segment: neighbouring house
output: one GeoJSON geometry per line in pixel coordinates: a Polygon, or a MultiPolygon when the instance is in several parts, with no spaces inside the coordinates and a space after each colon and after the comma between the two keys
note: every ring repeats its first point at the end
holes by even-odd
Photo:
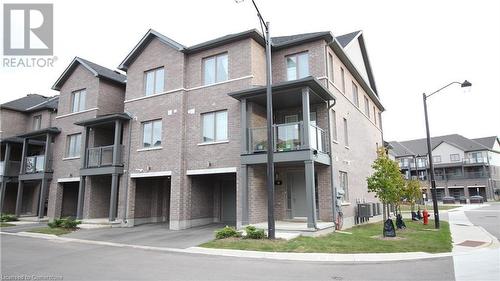
{"type": "MultiPolygon", "coordinates": [[[[318,229],[321,223],[332,222],[334,209],[334,196],[338,196],[344,215],[344,228],[359,222],[357,211],[359,203],[379,202],[367,189],[366,179],[372,172],[371,164],[377,158],[376,149],[383,145],[381,113],[385,110],[379,98],[361,30],[335,38],[329,31],[276,37],[272,38],[273,85],[273,117],[274,147],[268,148],[266,143],[265,44],[263,37],[256,29],[228,35],[192,46],[185,46],[153,30],[149,30],[118,66],[119,72],[78,57],[74,59],[52,87],[59,92],[59,104],[54,109],[53,124],[42,133],[50,143],[51,175],[44,178],[48,184],[48,218],[74,216],[88,222],[108,222],[131,226],[147,223],[165,222],[174,230],[217,222],[240,226],[267,222],[266,150],[273,149],[275,162],[275,216],[278,221],[302,221],[311,229],[318,229]]],[[[25,142],[31,137],[24,128],[8,134],[25,142]]]]}
{"type": "MultiPolygon", "coordinates": [[[[498,199],[500,193],[500,142],[497,136],[472,139],[456,134],[431,138],[433,160],[438,201],[442,201],[445,196],[455,198],[458,202],[462,197],[468,200],[471,196],[480,195],[486,200],[498,199]]],[[[426,138],[404,141],[390,141],[391,152],[399,163],[400,168],[406,179],[414,178],[421,180],[423,191],[427,198],[431,198],[428,158],[426,138]]]]}

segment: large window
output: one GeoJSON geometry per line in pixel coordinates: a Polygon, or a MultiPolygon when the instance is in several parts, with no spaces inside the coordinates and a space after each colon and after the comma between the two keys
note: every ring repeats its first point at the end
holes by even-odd
{"type": "Polygon", "coordinates": [[[353,82],[352,83],[352,100],[355,105],[359,108],[359,100],[358,89],[357,85],[353,82]]]}
{"type": "Polygon", "coordinates": [[[450,161],[453,162],[459,162],[460,160],[460,155],[458,154],[450,154],[450,161]]]}
{"type": "Polygon", "coordinates": [[[39,130],[41,127],[41,121],[42,117],[41,115],[37,115],[33,117],[33,130],[39,130]]]}
{"type": "Polygon", "coordinates": [[[223,141],[228,139],[228,118],[227,111],[220,111],[207,113],[202,114],[202,142],[212,142],[223,141]]]}
{"type": "Polygon", "coordinates": [[[80,90],[72,93],[71,100],[71,112],[77,112],[82,111],[86,109],[86,91],[84,90],[80,90]]]}
{"type": "Polygon", "coordinates": [[[330,53],[328,53],[328,76],[330,81],[333,82],[334,82],[334,62],[333,55],[330,53]]]}
{"type": "Polygon", "coordinates": [[[341,66],[340,70],[341,76],[341,89],[344,94],[345,94],[345,73],[343,68],[341,66]]]}
{"type": "Polygon", "coordinates": [[[305,53],[301,53],[287,56],[286,58],[287,76],[287,80],[289,81],[298,79],[303,78],[309,76],[309,65],[308,52],[303,52],[305,53]]]}
{"type": "Polygon", "coordinates": [[[437,155],[433,156],[433,163],[441,163],[441,157],[440,155],[437,155]]]}
{"type": "Polygon", "coordinates": [[[332,139],[336,141],[338,140],[337,127],[337,122],[336,113],[333,109],[331,114],[332,120],[331,119],[332,134],[332,139]]]}
{"type": "Polygon", "coordinates": [[[348,123],[346,118],[343,118],[344,132],[344,143],[346,147],[349,147],[348,129],[348,123]]]}
{"type": "Polygon", "coordinates": [[[80,156],[81,146],[81,134],[74,134],[72,135],[68,135],[67,138],[66,153],[66,157],[78,157],[80,156]]]}
{"type": "Polygon", "coordinates": [[[145,87],[144,88],[146,97],[147,96],[161,93],[164,91],[165,75],[164,69],[163,67],[152,70],[144,72],[144,83],[145,87]]]}
{"type": "Polygon", "coordinates": [[[203,85],[208,85],[228,80],[228,53],[223,53],[225,54],[221,54],[214,56],[208,57],[203,59],[203,85]]]}
{"type": "Polygon", "coordinates": [[[365,95],[364,99],[365,109],[365,113],[368,118],[370,118],[370,107],[368,98],[365,95]]]}
{"type": "Polygon", "coordinates": [[[142,123],[143,129],[143,147],[145,148],[160,147],[162,142],[162,121],[160,120],[156,120],[152,121],[144,122],[142,123]]]}
{"type": "Polygon", "coordinates": [[[344,191],[343,200],[344,201],[348,201],[349,199],[348,180],[348,176],[347,172],[340,171],[339,174],[339,188],[344,191]]]}
{"type": "Polygon", "coordinates": [[[373,108],[373,116],[375,125],[377,125],[377,118],[376,109],[374,105],[373,108]]]}

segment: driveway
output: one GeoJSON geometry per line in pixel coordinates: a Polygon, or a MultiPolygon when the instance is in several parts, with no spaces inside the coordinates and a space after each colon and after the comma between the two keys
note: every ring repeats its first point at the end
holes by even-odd
{"type": "Polygon", "coordinates": [[[101,241],[136,245],[175,248],[187,248],[199,245],[214,239],[214,231],[224,226],[220,224],[213,224],[181,230],[170,230],[168,224],[160,223],[155,224],[146,224],[133,227],[116,228],[82,229],[64,236],[65,237],[89,240],[101,241]]]}

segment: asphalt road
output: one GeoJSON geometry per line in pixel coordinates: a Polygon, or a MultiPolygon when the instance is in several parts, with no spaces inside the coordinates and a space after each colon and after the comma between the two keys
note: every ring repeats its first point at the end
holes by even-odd
{"type": "Polygon", "coordinates": [[[465,214],[470,221],[474,224],[482,227],[491,234],[500,240],[500,203],[496,202],[490,203],[489,201],[490,206],[484,207],[477,209],[466,211],[465,214]]]}
{"type": "Polygon", "coordinates": [[[451,257],[425,260],[377,263],[346,263],[302,262],[238,258],[152,251],[137,249],[94,245],[14,236],[1,234],[1,273],[4,279],[21,275],[50,276],[58,278],[52,280],[454,280],[453,262],[451,257]]]}

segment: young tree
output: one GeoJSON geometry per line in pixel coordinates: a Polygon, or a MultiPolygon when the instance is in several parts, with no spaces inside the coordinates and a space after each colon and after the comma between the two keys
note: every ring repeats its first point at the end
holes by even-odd
{"type": "Polygon", "coordinates": [[[416,203],[422,196],[421,190],[421,186],[419,181],[415,179],[413,179],[407,181],[404,189],[404,193],[403,197],[410,203],[412,213],[414,211],[414,207],[416,203]]]}
{"type": "Polygon", "coordinates": [[[403,176],[396,161],[391,160],[384,149],[380,148],[377,152],[378,156],[372,165],[374,172],[371,176],[367,178],[368,191],[376,193],[376,197],[384,204],[397,204],[401,198],[401,190],[403,190],[405,184],[403,176]]]}

